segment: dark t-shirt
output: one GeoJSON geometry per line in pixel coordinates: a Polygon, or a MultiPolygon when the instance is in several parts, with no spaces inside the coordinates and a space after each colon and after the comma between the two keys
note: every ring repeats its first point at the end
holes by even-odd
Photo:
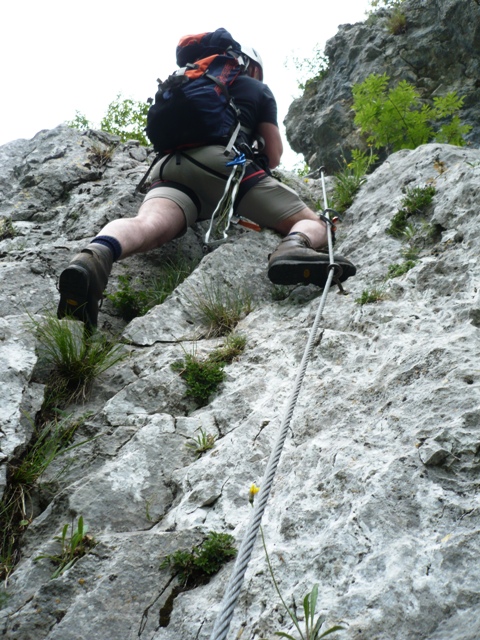
{"type": "Polygon", "coordinates": [[[277,119],[277,107],[275,99],[269,87],[263,83],[246,75],[243,75],[238,77],[229,88],[229,92],[236,106],[240,109],[241,113],[240,119],[241,125],[254,132],[260,123],[270,123],[278,126],[277,119]]]}

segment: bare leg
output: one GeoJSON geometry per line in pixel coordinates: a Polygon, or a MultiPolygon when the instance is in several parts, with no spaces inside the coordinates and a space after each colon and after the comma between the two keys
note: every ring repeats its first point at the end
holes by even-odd
{"type": "Polygon", "coordinates": [[[143,253],[161,246],[179,235],[186,226],[185,217],[181,208],[173,201],[163,198],[152,198],[142,204],[136,217],[115,220],[107,224],[98,235],[104,235],[113,237],[120,243],[122,250],[120,260],[137,253],[143,253]]]}
{"type": "Polygon", "coordinates": [[[295,232],[300,232],[304,234],[308,237],[313,248],[317,249],[327,245],[327,234],[326,223],[322,220],[312,211],[306,207],[304,209],[290,217],[282,221],[276,225],[275,230],[284,235],[295,232]]]}

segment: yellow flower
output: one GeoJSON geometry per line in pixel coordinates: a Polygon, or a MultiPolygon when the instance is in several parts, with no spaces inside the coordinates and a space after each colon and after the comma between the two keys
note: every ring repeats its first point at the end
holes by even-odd
{"type": "Polygon", "coordinates": [[[253,504],[255,496],[259,491],[261,489],[253,483],[252,484],[249,490],[249,500],[250,504],[253,504]]]}

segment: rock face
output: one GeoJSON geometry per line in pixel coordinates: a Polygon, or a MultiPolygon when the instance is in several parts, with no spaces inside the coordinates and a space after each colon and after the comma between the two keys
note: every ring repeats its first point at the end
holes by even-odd
{"type": "Polygon", "coordinates": [[[338,171],[342,157],[348,158],[351,149],[363,146],[353,122],[352,99],[352,86],[363,81],[372,73],[388,75],[394,84],[401,80],[406,80],[415,86],[424,100],[454,91],[465,99],[461,114],[462,122],[473,127],[465,139],[477,147],[480,141],[479,111],[480,95],[480,5],[474,0],[405,0],[400,7],[407,20],[406,32],[393,36],[387,29],[389,11],[382,9],[362,23],[341,25],[335,36],[326,43],[325,54],[329,60],[328,72],[325,77],[311,84],[302,97],[294,101],[290,108],[285,121],[287,137],[293,149],[304,156],[312,170],[324,165],[332,172],[338,171]]]}
{"type": "MultiPolygon", "coordinates": [[[[333,637],[359,639],[479,640],[480,506],[478,487],[480,441],[479,244],[480,151],[443,145],[427,145],[392,155],[363,185],[339,230],[337,250],[358,265],[358,275],[347,282],[348,296],[329,292],[320,331],[296,407],[263,522],[266,543],[277,581],[287,604],[298,603],[319,583],[318,613],[325,613],[328,625],[342,622],[345,629],[333,637]],[[436,192],[416,241],[420,254],[414,267],[402,276],[385,280],[391,264],[402,263],[405,243],[385,233],[408,188],[435,185],[436,192]],[[378,302],[360,305],[357,301],[364,291],[381,290],[378,302]]],[[[134,639],[167,640],[209,639],[232,567],[229,562],[209,582],[175,596],[177,583],[160,564],[165,555],[199,544],[210,530],[232,534],[239,544],[252,514],[247,495],[252,482],[260,483],[290,395],[321,294],[314,288],[290,288],[282,301],[265,275],[266,257],[279,240],[274,233],[234,232],[233,239],[209,254],[165,302],[126,326],[107,303],[101,313],[101,333],[119,337],[129,357],[101,376],[85,403],[66,409],[82,421],[72,444],[84,443],[57,458],[30,491],[31,521],[25,525],[18,563],[0,597],[0,636],[12,640],[134,639]],[[210,287],[252,291],[253,309],[236,328],[247,339],[245,352],[226,368],[227,378],[205,407],[198,408],[171,364],[188,353],[209,354],[222,340],[205,335],[192,302],[210,287]],[[81,515],[98,545],[58,578],[50,579],[55,565],[39,556],[59,553],[58,534],[81,515]],[[184,444],[203,431],[217,437],[214,448],[198,458],[184,444]]],[[[141,198],[133,190],[147,166],[147,151],[97,132],[81,133],[63,127],[0,148],[1,217],[11,219],[17,235],[0,241],[2,280],[0,319],[2,486],[6,486],[10,461],[30,444],[33,420],[45,394],[28,313],[38,318],[57,303],[56,280],[65,263],[109,218],[134,215],[141,198]],[[101,150],[111,149],[110,158],[101,163],[101,150]]],[[[277,630],[297,635],[272,585],[261,541],[257,541],[227,638],[272,638],[277,630]]],[[[112,291],[125,270],[153,273],[165,257],[179,251],[201,259],[201,232],[193,229],[170,246],[116,265],[108,290],[112,291]]]]}

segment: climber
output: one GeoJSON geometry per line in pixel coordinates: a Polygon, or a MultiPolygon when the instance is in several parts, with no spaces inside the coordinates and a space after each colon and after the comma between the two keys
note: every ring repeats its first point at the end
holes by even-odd
{"type": "MultiPolygon", "coordinates": [[[[233,81],[228,86],[228,93],[234,103],[241,129],[233,151],[225,158],[225,141],[211,138],[215,143],[187,145],[163,154],[152,170],[150,187],[136,217],[113,220],[107,224],[85,249],[76,255],[59,277],[60,300],[57,313],[58,317],[72,316],[92,328],[96,327],[99,306],[114,261],[157,248],[183,234],[196,220],[209,218],[222,196],[231,169],[225,164],[235,156],[237,146],[250,149],[261,144],[261,149],[249,154],[245,172],[235,204],[235,213],[285,236],[275,252],[269,256],[268,277],[277,284],[311,283],[324,287],[329,271],[329,254],[320,252],[327,244],[326,222],[306,206],[294,191],[271,176],[270,171],[279,165],[283,149],[277,121],[277,108],[273,94],[263,82],[263,66],[261,58],[254,49],[240,46],[225,29],[219,29],[214,32],[197,36],[185,36],[177,48],[177,63],[185,64],[189,56],[195,63],[213,53],[234,56],[238,70],[233,81]],[[203,42],[208,42],[209,47],[202,51],[203,42]]],[[[335,253],[335,262],[340,268],[339,280],[343,281],[355,274],[356,268],[349,260],[335,253]]],[[[150,108],[147,133],[152,141],[155,137],[153,104],[150,108]]],[[[162,148],[154,142],[157,152],[162,148]]]]}

